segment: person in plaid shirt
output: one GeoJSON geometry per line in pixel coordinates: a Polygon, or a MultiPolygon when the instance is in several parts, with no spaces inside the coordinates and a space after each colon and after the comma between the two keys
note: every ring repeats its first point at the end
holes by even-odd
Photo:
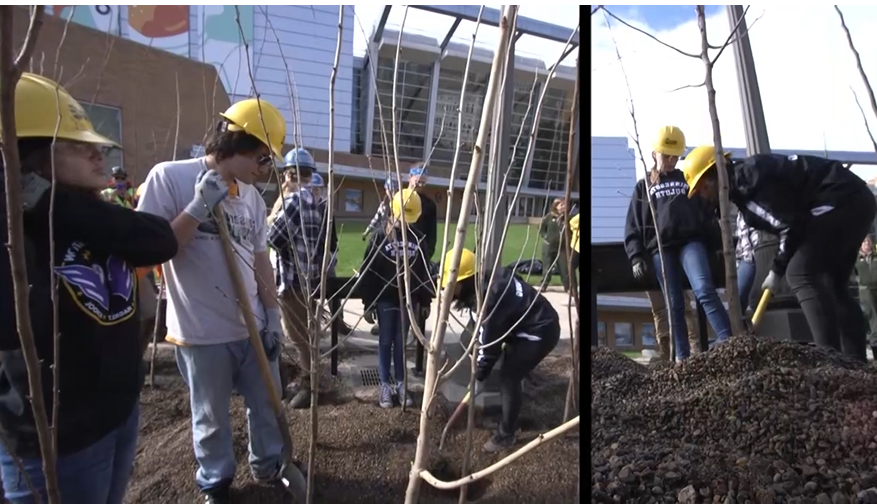
{"type": "Polygon", "coordinates": [[[297,392],[289,403],[294,408],[305,408],[310,406],[310,374],[312,366],[308,328],[308,312],[316,309],[315,299],[318,294],[325,238],[324,211],[320,200],[306,187],[310,182],[316,167],[312,155],[300,147],[290,152],[285,156],[282,170],[286,179],[280,197],[283,203],[274,205],[275,211],[271,216],[267,239],[268,243],[277,254],[277,283],[278,293],[286,309],[282,312],[285,331],[291,340],[299,356],[302,373],[297,392]]]}
{"type": "Polygon", "coordinates": [[[736,240],[736,256],[737,264],[738,292],[742,311],[744,314],[750,305],[750,294],[755,278],[756,273],[755,254],[755,248],[758,243],[758,232],[748,225],[743,218],[743,212],[737,212],[735,236],[736,240]]]}

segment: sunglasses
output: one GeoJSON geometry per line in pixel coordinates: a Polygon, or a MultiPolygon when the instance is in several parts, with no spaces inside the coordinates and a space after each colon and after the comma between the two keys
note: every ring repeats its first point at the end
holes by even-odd
{"type": "Polygon", "coordinates": [[[272,156],[268,154],[264,154],[260,156],[259,156],[256,161],[259,167],[265,167],[270,165],[272,161],[272,156]]]}

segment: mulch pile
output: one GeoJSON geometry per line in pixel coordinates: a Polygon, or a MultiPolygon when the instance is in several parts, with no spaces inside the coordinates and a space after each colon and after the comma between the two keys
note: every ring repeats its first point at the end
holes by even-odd
{"type": "Polygon", "coordinates": [[[592,351],[591,484],[591,502],[672,503],[721,502],[727,504],[782,502],[840,504],[855,502],[877,503],[877,369],[810,345],[770,342],[750,337],[738,337],[707,354],[695,356],[677,366],[643,366],[607,349],[592,351]]]}
{"type": "MultiPolygon", "coordinates": [[[[364,402],[336,381],[321,396],[315,479],[315,503],[399,503],[403,501],[419,425],[419,405],[402,413],[399,407],[384,411],[370,401],[364,402]]],[[[156,390],[146,389],[143,393],[140,442],[135,470],[125,503],[172,504],[197,502],[198,493],[193,476],[197,467],[193,454],[188,393],[176,369],[171,351],[161,350],[157,358],[156,390]]],[[[469,488],[469,500],[487,503],[525,503],[572,502],[575,497],[579,456],[576,434],[566,439],[556,440],[531,452],[512,464],[469,488]]],[[[520,445],[561,423],[570,367],[570,357],[549,356],[532,375],[534,382],[525,386],[526,400],[521,420],[520,445]]],[[[233,496],[235,502],[253,504],[289,502],[289,497],[280,488],[254,483],[247,464],[247,432],[245,410],[241,396],[231,398],[235,456],[238,463],[233,496]]],[[[433,456],[428,468],[437,477],[445,481],[459,478],[465,439],[460,429],[449,437],[441,454],[436,453],[439,438],[450,412],[448,405],[439,397],[430,435],[433,456]]],[[[297,455],[306,461],[310,427],[310,411],[290,410],[288,416],[297,455]]],[[[484,418],[474,433],[472,467],[479,470],[502,458],[483,454],[481,446],[489,437],[496,420],[484,418]]],[[[451,503],[458,501],[458,492],[438,491],[424,482],[421,488],[421,503],[451,503]]]]}

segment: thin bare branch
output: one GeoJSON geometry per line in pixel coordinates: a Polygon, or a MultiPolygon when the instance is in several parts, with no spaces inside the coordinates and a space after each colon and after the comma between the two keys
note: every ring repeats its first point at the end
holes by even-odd
{"type": "Polygon", "coordinates": [[[646,36],[656,42],[684,56],[695,59],[700,59],[700,55],[692,53],[688,53],[676,47],[661,40],[660,39],[644,30],[632,25],[614,14],[602,5],[601,7],[603,12],[623,25],[641,34],[646,36]]]}
{"type": "Polygon", "coordinates": [[[718,60],[726,48],[732,45],[742,38],[748,35],[754,25],[762,18],[763,14],[758,16],[750,25],[741,27],[741,23],[745,21],[745,16],[748,11],[750,6],[747,6],[743,13],[724,43],[720,47],[709,45],[709,49],[717,49],[720,51],[711,59],[711,64],[715,65],[718,60]]]}
{"type": "Polygon", "coordinates": [[[45,6],[41,5],[37,5],[33,7],[24,43],[19,53],[14,62],[16,68],[21,69],[24,62],[29,62],[32,56],[38,37],[43,25],[45,6]]]}
{"type": "MultiPolygon", "coordinates": [[[[858,98],[857,94],[852,86],[849,87],[854,97],[855,102],[859,110],[865,126],[866,130],[875,152],[877,152],[877,143],[871,129],[868,121],[867,116],[858,98]]],[[[828,157],[827,152],[827,146],[825,149],[826,157],[828,157]]],[[[823,137],[825,136],[823,132],[823,137]]]]}
{"type": "MultiPolygon", "coordinates": [[[[877,116],[877,98],[875,98],[875,94],[862,64],[861,57],[854,43],[850,32],[847,26],[841,9],[835,5],[834,7],[840,19],[841,25],[846,37],[850,49],[855,59],[857,68],[868,96],[872,111],[877,116]]],[[[877,146],[874,150],[877,151],[877,146]]],[[[872,136],[872,143],[874,141],[872,136]]],[[[867,127],[867,119],[866,124],[867,127]]]]}

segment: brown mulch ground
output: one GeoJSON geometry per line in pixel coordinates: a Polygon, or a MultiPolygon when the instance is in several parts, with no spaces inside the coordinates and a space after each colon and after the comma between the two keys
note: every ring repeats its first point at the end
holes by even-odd
{"type": "MultiPolygon", "coordinates": [[[[351,503],[399,503],[403,501],[419,425],[419,406],[402,413],[399,407],[384,411],[371,401],[364,402],[336,382],[321,397],[315,480],[315,502],[336,504],[351,503]]],[[[194,480],[196,466],[192,445],[188,394],[176,368],[171,351],[160,350],[156,362],[156,389],[143,392],[139,450],[126,504],[170,504],[195,502],[199,495],[194,480]]],[[[571,502],[575,498],[579,458],[578,437],[577,433],[568,438],[554,441],[532,451],[511,465],[470,487],[468,500],[486,503],[546,503],[571,502]]],[[[526,400],[520,424],[519,446],[561,423],[569,371],[569,357],[549,356],[532,375],[534,382],[524,386],[526,400]]],[[[251,478],[247,464],[247,435],[245,411],[242,398],[235,396],[232,401],[235,452],[238,466],[234,488],[234,501],[248,504],[289,503],[289,497],[279,488],[256,484],[251,478]]],[[[448,480],[459,478],[465,436],[457,434],[446,442],[442,454],[433,453],[430,469],[439,479],[448,480]]],[[[306,459],[310,428],[309,411],[289,410],[288,416],[297,455],[306,459]]],[[[480,448],[491,434],[496,419],[482,418],[474,434],[473,464],[478,470],[502,458],[484,454],[480,448]]],[[[441,492],[423,483],[420,503],[457,503],[458,492],[441,492]]],[[[429,437],[435,448],[450,412],[446,404],[439,404],[429,437]]]]}

